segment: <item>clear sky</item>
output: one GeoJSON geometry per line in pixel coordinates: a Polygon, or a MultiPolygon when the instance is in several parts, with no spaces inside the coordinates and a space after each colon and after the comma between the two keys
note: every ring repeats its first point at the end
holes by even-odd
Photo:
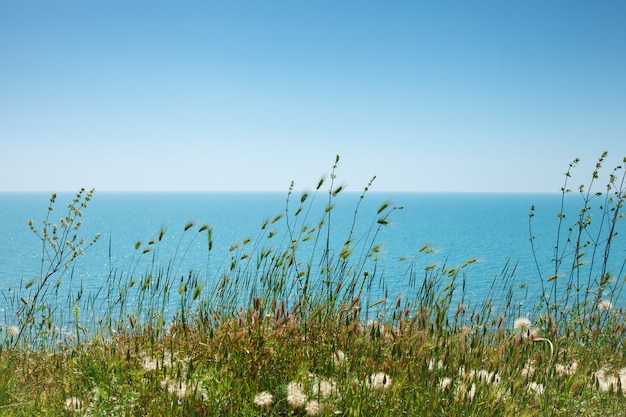
{"type": "Polygon", "coordinates": [[[611,153],[607,165],[616,165],[626,154],[626,1],[506,1],[415,1],[285,1],[1,0],[0,9],[0,191],[74,191],[83,186],[100,190],[286,190],[293,179],[297,189],[312,188],[323,173],[328,173],[337,154],[341,155],[338,178],[357,192],[376,174],[375,191],[558,191],[568,164],[575,156],[583,159],[579,171],[584,180],[603,149],[611,153]]]}

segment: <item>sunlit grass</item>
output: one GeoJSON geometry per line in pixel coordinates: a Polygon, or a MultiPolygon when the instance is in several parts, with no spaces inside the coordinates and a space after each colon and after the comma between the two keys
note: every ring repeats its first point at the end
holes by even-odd
{"type": "MultiPolygon", "coordinates": [[[[384,277],[378,271],[379,233],[399,207],[389,201],[372,213],[359,214],[359,206],[371,183],[365,189],[354,211],[354,221],[349,231],[337,230],[332,221],[335,199],[343,187],[335,184],[336,163],[328,180],[320,181],[315,191],[297,196],[290,189],[284,213],[266,220],[252,236],[231,244],[228,261],[207,271],[186,271],[182,265],[186,250],[200,238],[206,242],[208,260],[214,247],[211,226],[186,223],[173,259],[161,259],[159,249],[166,229],[144,243],[138,242],[129,270],[113,270],[97,295],[74,292],[62,296],[56,283],[71,276],[72,261],[93,241],[72,236],[80,230],[77,220],[92,194],[78,193],[61,225],[44,220],[41,278],[2,295],[15,313],[0,332],[0,415],[61,415],[258,416],[265,415],[435,416],[446,415],[521,416],[623,415],[626,404],[625,314],[620,299],[624,271],[606,271],[598,260],[600,274],[583,285],[558,288],[546,276],[542,299],[535,300],[536,309],[529,316],[521,315],[514,301],[514,268],[504,267],[483,300],[466,300],[464,280],[473,259],[457,266],[429,264],[422,270],[409,269],[402,295],[385,294],[384,277]],[[314,199],[324,199],[321,213],[314,212],[314,199]],[[357,232],[357,218],[368,226],[357,232]]],[[[606,191],[612,199],[606,215],[618,219],[625,196],[623,178],[612,175],[606,191]]],[[[584,254],[558,251],[556,273],[564,273],[566,263],[574,270],[569,283],[581,283],[576,272],[584,254]]],[[[428,257],[431,247],[422,246],[419,255],[428,257]]],[[[612,239],[623,238],[608,230],[612,239]]]]}

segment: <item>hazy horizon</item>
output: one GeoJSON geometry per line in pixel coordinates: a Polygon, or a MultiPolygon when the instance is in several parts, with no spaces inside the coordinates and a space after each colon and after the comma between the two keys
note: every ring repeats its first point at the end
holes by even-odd
{"type": "Polygon", "coordinates": [[[581,157],[571,188],[589,180],[597,159],[605,149],[609,154],[600,181],[626,157],[626,3],[614,0],[597,3],[561,0],[549,2],[454,1],[377,3],[368,1],[320,2],[254,1],[207,2],[125,1],[88,2],[35,0],[0,4],[0,191],[76,191],[82,187],[108,191],[286,191],[293,179],[296,190],[313,189],[321,175],[330,173],[335,157],[339,153],[338,181],[357,193],[376,175],[372,190],[394,192],[558,192],[570,161],[581,157]]]}

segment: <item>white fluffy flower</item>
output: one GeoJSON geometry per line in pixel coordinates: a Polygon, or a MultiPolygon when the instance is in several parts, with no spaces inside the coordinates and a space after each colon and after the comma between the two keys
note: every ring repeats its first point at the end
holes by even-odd
{"type": "Polygon", "coordinates": [[[457,400],[462,401],[466,401],[466,400],[471,402],[474,398],[476,393],[476,384],[473,382],[471,386],[468,391],[466,384],[460,383],[456,388],[454,394],[457,400]]]}
{"type": "Polygon", "coordinates": [[[602,300],[598,305],[598,309],[602,312],[607,312],[611,310],[613,306],[610,300],[602,300]]]}
{"type": "Polygon", "coordinates": [[[514,320],[514,329],[519,329],[523,331],[527,331],[529,330],[531,326],[531,321],[527,318],[521,317],[514,320]]]}
{"type": "Polygon", "coordinates": [[[528,388],[529,392],[533,392],[539,395],[542,395],[544,392],[544,385],[539,383],[534,382],[531,382],[528,384],[528,388]]]}
{"type": "Polygon", "coordinates": [[[287,401],[292,407],[296,408],[300,408],[304,406],[306,402],[307,398],[300,383],[295,382],[291,381],[287,386],[286,392],[287,394],[287,401]]]}
{"type": "Polygon", "coordinates": [[[158,362],[157,360],[153,358],[148,356],[144,356],[142,359],[142,366],[144,370],[149,371],[153,371],[158,369],[158,362]]]}
{"type": "Polygon", "coordinates": [[[626,368],[623,368],[616,372],[613,372],[605,368],[593,373],[593,375],[597,383],[598,389],[603,392],[617,392],[619,387],[623,392],[626,392],[626,368]]]}
{"type": "Polygon", "coordinates": [[[311,391],[314,396],[319,396],[325,399],[329,398],[333,394],[337,392],[336,384],[333,380],[329,379],[319,379],[315,376],[312,381],[311,387],[311,391]]]}
{"type": "Polygon", "coordinates": [[[263,391],[255,396],[254,398],[254,402],[258,407],[263,408],[268,408],[272,405],[273,401],[273,395],[266,391],[263,391]]]}
{"type": "Polygon", "coordinates": [[[382,372],[378,372],[371,375],[370,376],[367,382],[368,388],[376,390],[385,390],[392,386],[392,378],[388,375],[382,372]]]}
{"type": "Polygon", "coordinates": [[[449,389],[452,383],[452,379],[448,377],[444,377],[440,382],[439,386],[441,391],[445,391],[449,389]]]}
{"type": "Polygon", "coordinates": [[[170,394],[173,394],[180,399],[184,398],[187,394],[188,390],[187,384],[182,381],[177,381],[167,378],[161,381],[161,387],[167,390],[170,394]]]}
{"type": "Polygon", "coordinates": [[[334,365],[338,367],[342,366],[347,363],[346,362],[346,356],[344,352],[340,350],[336,350],[333,355],[333,359],[334,365]]]}
{"type": "Polygon", "coordinates": [[[9,326],[6,328],[6,332],[8,336],[12,338],[13,337],[18,335],[20,330],[18,327],[13,325],[14,326],[9,326]]]}
{"type": "MultiPolygon", "coordinates": [[[[428,369],[429,371],[433,371],[435,368],[435,364],[434,359],[430,359],[428,362],[428,369]]],[[[436,365],[437,369],[441,369],[445,367],[444,366],[443,360],[439,359],[436,365]]]]}
{"type": "Polygon", "coordinates": [[[323,405],[317,401],[315,400],[311,400],[313,401],[308,401],[305,408],[305,411],[308,416],[317,416],[323,413],[324,409],[323,405]]]}
{"type": "Polygon", "coordinates": [[[82,403],[80,399],[76,397],[71,397],[66,399],[65,404],[65,410],[69,412],[80,412],[82,408],[82,403]]]}
{"type": "Polygon", "coordinates": [[[500,375],[494,372],[490,372],[486,369],[482,369],[478,371],[472,370],[470,373],[470,378],[476,379],[480,382],[488,384],[492,384],[497,385],[499,384],[501,379],[500,375]]]}
{"type": "Polygon", "coordinates": [[[527,378],[529,378],[533,376],[535,372],[534,362],[532,361],[528,361],[523,368],[521,373],[522,377],[527,378]]]}
{"type": "Polygon", "coordinates": [[[579,366],[577,361],[575,361],[568,365],[558,364],[555,365],[555,370],[558,375],[565,376],[569,376],[575,373],[578,367],[579,366]]]}

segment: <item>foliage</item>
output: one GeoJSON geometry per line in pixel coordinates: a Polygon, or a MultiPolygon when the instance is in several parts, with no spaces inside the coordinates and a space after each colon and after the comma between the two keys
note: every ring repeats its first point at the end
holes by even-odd
{"type": "MultiPolygon", "coordinates": [[[[535,317],[520,317],[512,300],[514,268],[506,265],[483,301],[471,307],[464,295],[466,270],[475,260],[456,266],[431,264],[422,271],[409,270],[403,295],[370,301],[366,296],[385,284],[378,268],[379,236],[399,207],[387,202],[363,220],[359,208],[372,182],[366,186],[357,203],[351,229],[337,231],[333,221],[336,202],[344,187],[336,183],[337,158],[329,179],[322,178],[314,191],[296,195],[290,186],[284,212],[263,222],[257,235],[231,245],[229,262],[206,273],[184,270],[182,259],[192,243],[205,238],[209,260],[213,249],[213,231],[209,225],[185,224],[175,257],[163,263],[158,254],[166,229],[145,244],[138,242],[129,270],[112,270],[97,295],[83,295],[82,287],[67,298],[71,314],[58,307],[61,280],[72,271],[74,259],[96,241],[79,238],[80,218],[93,193],[82,190],[69,205],[69,214],[54,226],[49,219],[56,199],[54,195],[41,232],[29,222],[43,244],[41,278],[4,297],[14,303],[18,325],[2,328],[0,348],[0,415],[81,415],[85,416],[122,415],[355,415],[444,415],[519,416],[622,415],[625,404],[626,364],[623,337],[626,327],[624,312],[614,306],[622,289],[622,271],[608,271],[607,264],[625,196],[623,168],[618,168],[609,178],[606,194],[596,194],[581,186],[583,209],[563,241],[566,217],[561,210],[553,263],[554,275],[562,278],[547,277],[538,265],[543,292],[535,317]],[[590,202],[602,198],[600,227],[591,231],[590,202]],[[312,220],[319,199],[323,202],[320,216],[312,220]],[[587,257],[594,268],[582,269],[579,263],[587,257]],[[175,313],[167,312],[172,303],[177,306],[175,313]],[[355,227],[365,220],[366,228],[355,227]]],[[[419,251],[426,258],[432,249],[425,244],[419,251]]]]}

